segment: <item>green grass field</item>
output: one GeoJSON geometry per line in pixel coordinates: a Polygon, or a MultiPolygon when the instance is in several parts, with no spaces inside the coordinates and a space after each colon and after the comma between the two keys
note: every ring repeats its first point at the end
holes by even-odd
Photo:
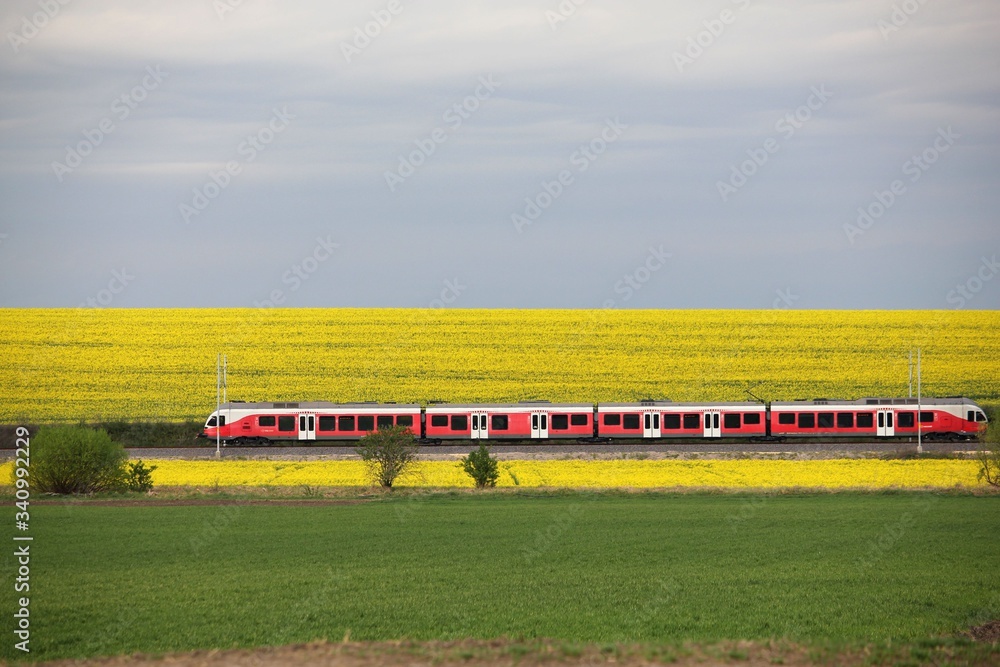
{"type": "MultiPolygon", "coordinates": [[[[667,642],[781,638],[812,644],[910,641],[951,634],[1000,615],[1000,496],[908,494],[733,495],[567,494],[446,494],[397,496],[358,504],[301,506],[264,505],[106,506],[85,503],[32,505],[31,659],[287,644],[320,638],[362,640],[544,637],[585,642],[667,642]]],[[[13,608],[14,559],[4,560],[8,609],[13,608]]],[[[6,640],[0,655],[11,658],[13,641],[6,640]]]]}

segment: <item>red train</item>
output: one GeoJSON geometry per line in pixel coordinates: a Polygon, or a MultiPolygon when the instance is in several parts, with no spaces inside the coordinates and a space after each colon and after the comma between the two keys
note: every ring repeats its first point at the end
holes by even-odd
{"type": "Polygon", "coordinates": [[[373,430],[399,425],[407,427],[425,444],[459,440],[520,441],[574,440],[591,443],[624,440],[719,439],[749,440],[852,437],[869,438],[917,437],[918,431],[928,440],[958,440],[975,438],[986,429],[987,419],[981,407],[968,398],[916,398],[866,398],[851,401],[820,399],[764,404],[748,402],[716,403],[676,403],[665,400],[650,400],[633,403],[561,404],[538,401],[506,404],[402,404],[306,402],[226,403],[209,417],[201,436],[231,444],[265,444],[292,441],[356,441],[373,430]]]}

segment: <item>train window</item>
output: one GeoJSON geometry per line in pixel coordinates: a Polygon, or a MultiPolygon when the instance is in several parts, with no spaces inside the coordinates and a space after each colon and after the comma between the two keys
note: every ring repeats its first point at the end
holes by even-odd
{"type": "Polygon", "coordinates": [[[919,417],[920,423],[933,423],[934,419],[934,413],[930,411],[921,411],[919,417]]]}
{"type": "Polygon", "coordinates": [[[837,413],[836,419],[838,428],[854,428],[854,413],[848,412],[846,413],[837,413]]]}
{"type": "Polygon", "coordinates": [[[798,428],[815,428],[815,414],[811,413],[798,413],[798,428]]]}
{"type": "Polygon", "coordinates": [[[621,423],[621,414],[603,414],[603,422],[605,426],[619,426],[621,423]]]}
{"type": "MultiPolygon", "coordinates": [[[[976,421],[976,412],[970,409],[967,413],[967,421],[976,421]]],[[[224,421],[223,424],[224,426],[224,421]]]]}
{"type": "Polygon", "coordinates": [[[794,413],[779,413],[778,418],[778,424],[789,425],[795,424],[796,419],[794,413]]]}
{"type": "Polygon", "coordinates": [[[447,427],[449,421],[447,415],[431,415],[431,426],[438,427],[447,427]]]}
{"type": "Polygon", "coordinates": [[[464,415],[453,415],[451,419],[451,431],[463,431],[469,429],[468,416],[464,415]]]}
{"type": "Polygon", "coordinates": [[[874,422],[873,413],[857,413],[856,424],[858,428],[874,428],[874,422]]]}
{"type": "Polygon", "coordinates": [[[985,422],[987,421],[986,417],[984,413],[980,411],[976,411],[976,421],[979,422],[985,422]]]}
{"type": "Polygon", "coordinates": [[[834,413],[822,412],[824,413],[818,413],[817,417],[818,421],[818,426],[821,428],[833,428],[834,424],[834,413]]]}
{"type": "Polygon", "coordinates": [[[689,430],[694,430],[700,428],[700,416],[697,414],[685,414],[683,417],[683,428],[689,430]]]}
{"type": "Polygon", "coordinates": [[[669,414],[663,414],[662,419],[663,428],[669,430],[681,429],[681,415],[668,413],[669,414]]]}
{"type": "Polygon", "coordinates": [[[357,419],[358,430],[364,432],[370,432],[375,430],[375,417],[372,415],[360,415],[357,419]]]}
{"type": "Polygon", "coordinates": [[[491,415],[491,429],[495,431],[505,431],[509,429],[509,419],[508,415],[491,415]]]}
{"type": "Polygon", "coordinates": [[[625,414],[623,421],[623,428],[629,430],[636,430],[640,429],[640,418],[638,414],[625,414]]]}
{"type": "Polygon", "coordinates": [[[759,425],[761,422],[761,415],[758,413],[745,413],[743,416],[743,421],[744,425],[759,425]]]}
{"type": "Polygon", "coordinates": [[[209,419],[206,424],[206,427],[215,427],[217,423],[217,417],[213,414],[209,419]]]}
{"type": "Polygon", "coordinates": [[[319,418],[318,427],[320,431],[336,431],[336,417],[332,416],[320,416],[319,418]]]}
{"type": "Polygon", "coordinates": [[[741,424],[740,414],[736,413],[736,414],[724,414],[723,424],[725,428],[730,429],[736,429],[740,428],[741,424]]]}
{"type": "Polygon", "coordinates": [[[912,412],[899,412],[897,415],[897,426],[901,428],[913,428],[915,425],[915,414],[912,412]]]}
{"type": "Polygon", "coordinates": [[[389,415],[381,415],[377,417],[377,426],[379,430],[390,428],[392,428],[394,421],[393,416],[389,415]]]}
{"type": "Polygon", "coordinates": [[[589,424],[589,416],[586,414],[574,414],[570,416],[570,424],[573,426],[585,426],[589,424]]]}
{"type": "Polygon", "coordinates": [[[295,417],[290,415],[284,416],[278,416],[278,430],[284,432],[291,432],[295,430],[295,417]]]}
{"type": "Polygon", "coordinates": [[[339,431],[355,431],[356,429],[354,416],[340,416],[338,420],[339,431]]]}
{"type": "Polygon", "coordinates": [[[551,428],[554,430],[566,430],[569,424],[568,415],[564,414],[553,414],[551,417],[551,428]]]}
{"type": "Polygon", "coordinates": [[[400,415],[396,417],[396,424],[400,426],[411,427],[413,424],[413,419],[412,415],[400,415]]]}
{"type": "Polygon", "coordinates": [[[276,424],[276,420],[275,416],[260,416],[258,419],[258,425],[262,427],[274,427],[276,424]]]}

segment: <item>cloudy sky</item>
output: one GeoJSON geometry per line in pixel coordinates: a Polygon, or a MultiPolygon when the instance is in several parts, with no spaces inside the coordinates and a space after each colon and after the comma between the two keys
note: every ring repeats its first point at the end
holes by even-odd
{"type": "Polygon", "coordinates": [[[1000,308],[1000,183],[1000,5],[994,0],[717,0],[706,2],[577,0],[285,2],[266,0],[187,0],[125,3],[102,0],[5,0],[2,11],[0,185],[0,306],[388,306],[628,308],[1000,308]]]}

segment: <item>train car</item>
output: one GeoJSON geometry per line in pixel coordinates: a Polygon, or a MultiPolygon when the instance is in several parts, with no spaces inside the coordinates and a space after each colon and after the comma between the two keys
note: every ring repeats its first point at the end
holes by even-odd
{"type": "Polygon", "coordinates": [[[716,403],[678,403],[662,400],[652,400],[635,403],[602,403],[597,406],[597,437],[604,439],[638,438],[657,439],[684,438],[747,438],[762,437],[766,435],[766,408],[763,404],[748,402],[716,403]]]}
{"type": "Polygon", "coordinates": [[[940,439],[967,439],[976,437],[985,428],[987,420],[982,408],[969,399],[960,397],[946,398],[924,398],[919,401],[915,398],[876,398],[870,397],[854,400],[812,399],[789,402],[775,402],[771,404],[771,435],[775,437],[917,437],[918,433],[929,440],[940,439]]]}
{"type": "Polygon", "coordinates": [[[273,402],[251,403],[232,402],[224,404],[208,418],[202,435],[213,440],[219,435],[220,439],[228,444],[265,444],[284,441],[315,441],[358,440],[371,431],[396,425],[409,427],[415,435],[420,435],[421,417],[421,406],[416,404],[336,403],[314,401],[310,402],[273,402]]]}
{"type": "Polygon", "coordinates": [[[594,405],[590,404],[554,404],[543,401],[533,401],[514,404],[431,404],[426,409],[424,436],[426,440],[541,440],[575,438],[591,438],[593,434],[594,405]]]}

